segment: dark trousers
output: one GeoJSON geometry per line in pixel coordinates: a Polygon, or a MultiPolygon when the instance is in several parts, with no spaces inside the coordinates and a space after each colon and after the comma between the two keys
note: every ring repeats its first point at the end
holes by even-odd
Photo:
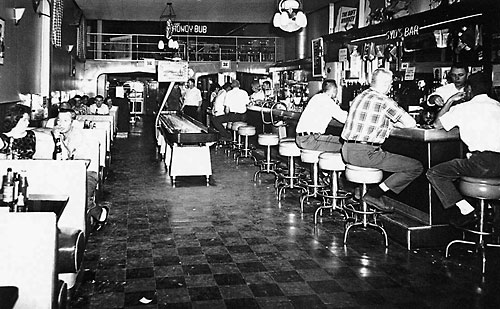
{"type": "Polygon", "coordinates": [[[200,117],[199,112],[200,108],[196,106],[184,106],[183,110],[184,114],[185,114],[196,120],[200,121],[200,117]]]}
{"type": "Polygon", "coordinates": [[[465,176],[483,178],[489,178],[500,177],[500,153],[486,151],[484,152],[473,152],[469,158],[461,159],[454,159],[434,166],[428,170],[426,175],[428,179],[445,209],[453,206],[459,201],[463,199],[463,197],[456,188],[455,183],[460,177],[465,176]]]}
{"type": "Polygon", "coordinates": [[[94,199],[96,191],[98,180],[98,176],[97,172],[91,171],[87,171],[87,208],[89,212],[89,215],[96,220],[100,218],[102,211],[102,207],[101,207],[96,204],[94,199]]]}
{"type": "Polygon", "coordinates": [[[320,151],[331,152],[339,152],[342,146],[339,141],[339,136],[316,134],[310,134],[303,136],[296,136],[296,143],[299,148],[304,149],[320,151]]]}
{"type": "Polygon", "coordinates": [[[246,113],[230,113],[215,117],[212,119],[213,125],[214,128],[220,133],[221,137],[227,138],[231,138],[231,133],[227,130],[224,128],[223,123],[241,121],[246,121],[246,113]]]}
{"type": "Polygon", "coordinates": [[[345,143],[342,147],[342,155],[345,162],[357,166],[375,168],[392,173],[384,182],[392,191],[398,194],[423,172],[423,167],[420,161],[415,159],[385,151],[381,147],[362,144],[357,144],[345,143]]]}

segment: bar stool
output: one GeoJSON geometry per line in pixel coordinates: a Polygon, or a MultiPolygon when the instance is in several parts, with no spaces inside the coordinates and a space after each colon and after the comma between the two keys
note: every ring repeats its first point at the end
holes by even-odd
{"type": "Polygon", "coordinates": [[[244,126],[249,125],[245,122],[238,121],[236,122],[232,122],[231,127],[232,132],[233,134],[233,138],[231,143],[232,145],[231,150],[235,151],[239,151],[240,150],[242,146],[241,139],[238,134],[238,130],[240,126],[244,126]]]}
{"type": "Polygon", "coordinates": [[[319,178],[318,172],[318,168],[319,156],[323,151],[319,151],[307,149],[300,149],[301,162],[311,164],[311,168],[312,166],[310,181],[305,183],[304,184],[305,191],[301,194],[300,199],[301,213],[303,213],[304,203],[309,200],[310,196],[316,198],[318,195],[318,188],[324,188],[324,186],[319,184],[318,178],[319,178]]]}
{"type": "Polygon", "coordinates": [[[337,210],[341,211],[346,219],[347,217],[344,208],[346,199],[351,198],[351,193],[339,190],[338,181],[339,173],[345,170],[345,166],[340,153],[332,152],[324,152],[319,155],[319,160],[318,164],[320,169],[326,171],[330,172],[330,188],[317,193],[325,199],[325,203],[316,210],[314,216],[314,224],[317,225],[317,217],[318,213],[322,214],[323,209],[337,210]],[[336,203],[340,200],[340,206],[336,203]],[[331,204],[326,204],[328,200],[331,204]]]}
{"type": "Polygon", "coordinates": [[[361,209],[357,209],[352,206],[350,207],[346,207],[345,210],[353,214],[353,218],[348,218],[346,221],[346,225],[344,233],[344,246],[347,242],[348,234],[351,229],[357,227],[361,227],[365,228],[370,227],[381,231],[385,241],[385,246],[388,247],[388,238],[385,229],[377,219],[378,215],[382,213],[382,212],[374,210],[369,210],[366,202],[362,200],[362,198],[367,191],[367,184],[377,184],[383,179],[383,173],[380,169],[363,167],[347,164],[346,167],[345,174],[348,181],[362,185],[361,195],[361,209]]]}
{"type": "Polygon", "coordinates": [[[275,169],[276,165],[276,162],[271,161],[271,146],[277,146],[279,143],[279,138],[278,134],[268,133],[263,133],[258,135],[258,141],[257,139],[258,144],[262,146],[266,146],[266,160],[261,160],[258,164],[260,165],[260,169],[255,172],[253,179],[254,183],[257,179],[257,176],[261,173],[274,174],[275,178],[277,174],[275,169]]]}
{"type": "Polygon", "coordinates": [[[290,141],[280,141],[279,146],[279,153],[280,155],[288,158],[288,170],[279,173],[275,184],[278,197],[278,201],[281,201],[282,195],[285,191],[286,188],[304,190],[304,188],[299,185],[299,181],[302,176],[296,172],[295,167],[294,157],[299,157],[301,152],[294,140],[290,141]]]}
{"type": "Polygon", "coordinates": [[[238,129],[238,134],[240,138],[244,135],[244,142],[242,147],[236,155],[235,159],[236,161],[237,166],[240,158],[252,158],[255,164],[257,160],[253,155],[248,142],[249,136],[255,136],[256,132],[256,128],[254,126],[250,126],[246,125],[247,126],[239,126],[238,129]]]}
{"type": "Polygon", "coordinates": [[[445,255],[446,259],[449,255],[449,250],[452,245],[458,243],[476,245],[476,252],[481,250],[482,258],[482,273],[485,274],[485,266],[486,262],[485,247],[500,247],[500,244],[496,244],[486,243],[484,237],[492,235],[491,231],[485,230],[485,213],[488,200],[500,200],[500,178],[485,178],[465,177],[461,177],[459,184],[459,189],[463,195],[471,197],[479,200],[479,220],[477,229],[460,228],[463,232],[463,239],[450,241],[446,248],[445,255]],[[465,240],[465,233],[470,233],[479,236],[477,242],[465,240]]]}

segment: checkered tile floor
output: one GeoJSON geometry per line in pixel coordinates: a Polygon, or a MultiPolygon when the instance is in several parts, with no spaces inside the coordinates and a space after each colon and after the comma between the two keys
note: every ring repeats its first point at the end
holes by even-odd
{"type": "Polygon", "coordinates": [[[238,166],[221,151],[212,153],[213,174],[210,187],[205,186],[204,177],[179,177],[177,187],[173,189],[163,163],[156,158],[150,125],[137,123],[127,139],[116,139],[111,172],[106,184],[102,203],[111,206],[110,222],[104,229],[93,234],[87,245],[81,282],[73,294],[71,308],[350,308],[500,308],[499,249],[490,249],[488,265],[489,270],[483,282],[479,271],[480,258],[462,248],[449,260],[444,259],[442,250],[409,251],[392,241],[387,251],[382,247],[382,238],[375,230],[352,232],[348,248],[342,245],[343,222],[338,215],[326,214],[316,230],[312,222],[312,208],[301,216],[297,197],[290,193],[279,208],[269,175],[264,174],[258,184],[251,182],[256,167],[244,162],[238,166]]]}

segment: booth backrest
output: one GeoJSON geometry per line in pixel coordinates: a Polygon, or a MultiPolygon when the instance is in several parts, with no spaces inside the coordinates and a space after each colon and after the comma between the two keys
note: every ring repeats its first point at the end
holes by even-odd
{"type": "Polygon", "coordinates": [[[15,304],[14,309],[52,309],[57,275],[56,271],[57,239],[56,216],[52,213],[7,213],[0,216],[0,286],[14,286],[18,288],[18,298],[15,304]]]}
{"type": "Polygon", "coordinates": [[[99,173],[99,167],[101,166],[100,161],[101,158],[100,153],[100,143],[98,135],[90,129],[79,129],[79,130],[85,139],[85,147],[83,147],[78,151],[81,156],[74,159],[86,159],[90,160],[90,164],[88,167],[88,171],[93,171],[99,173]]]}
{"type": "Polygon", "coordinates": [[[14,172],[25,171],[28,181],[28,199],[30,194],[43,194],[64,195],[69,196],[69,200],[58,222],[58,226],[79,229],[85,232],[86,191],[86,162],[82,160],[65,160],[61,161],[55,160],[0,160],[0,175],[3,175],[10,166],[14,172]]]}
{"type": "Polygon", "coordinates": [[[81,121],[88,120],[89,120],[96,123],[97,128],[103,128],[109,129],[110,139],[113,140],[114,138],[115,132],[115,128],[114,117],[111,115],[77,115],[77,120],[81,121]],[[104,125],[99,125],[100,122],[107,122],[108,124],[104,127],[104,125]]]}

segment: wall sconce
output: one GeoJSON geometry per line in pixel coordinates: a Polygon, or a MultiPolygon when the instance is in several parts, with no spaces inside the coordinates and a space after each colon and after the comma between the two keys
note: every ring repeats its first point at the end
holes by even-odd
{"type": "Polygon", "coordinates": [[[74,47],[74,45],[65,45],[65,47],[64,45],[65,49],[69,55],[71,53],[74,47]]]}
{"type": "Polygon", "coordinates": [[[278,12],[275,13],[273,20],[273,25],[287,32],[293,32],[307,26],[307,19],[306,15],[302,12],[302,2],[299,0],[280,0],[278,7],[278,12]]]}
{"type": "Polygon", "coordinates": [[[23,16],[25,11],[25,8],[14,8],[13,11],[13,16],[16,27],[23,16]]]}

